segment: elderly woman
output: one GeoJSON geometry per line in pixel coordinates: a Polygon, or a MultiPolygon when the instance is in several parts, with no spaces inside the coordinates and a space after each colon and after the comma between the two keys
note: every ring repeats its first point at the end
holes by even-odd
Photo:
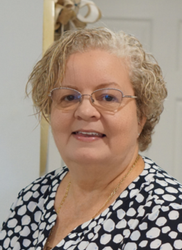
{"type": "Polygon", "coordinates": [[[8,220],[4,223],[0,236],[0,249],[28,249],[32,250],[65,249],[87,250],[102,249],[106,250],[117,249],[129,250],[140,249],[182,249],[182,186],[151,160],[139,155],[139,150],[144,151],[151,142],[151,135],[163,109],[163,102],[167,94],[166,88],[160,67],[152,56],[144,51],[143,47],[137,39],[122,32],[114,33],[105,28],[98,28],[65,33],[60,40],[56,41],[34,68],[29,80],[32,87],[32,96],[37,111],[45,116],[50,123],[56,145],[65,163],[65,167],[52,172],[38,179],[19,193],[17,200],[13,205],[8,220]]]}

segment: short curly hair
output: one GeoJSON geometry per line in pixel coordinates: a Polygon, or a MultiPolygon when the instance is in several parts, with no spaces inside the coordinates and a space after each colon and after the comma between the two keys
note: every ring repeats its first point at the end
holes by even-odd
{"type": "Polygon", "coordinates": [[[134,90],[135,94],[138,98],[136,99],[138,119],[146,118],[146,122],[138,139],[139,147],[140,151],[145,151],[151,142],[151,138],[155,125],[159,122],[160,116],[163,110],[163,102],[167,95],[166,85],[162,73],[161,69],[153,56],[145,51],[139,41],[133,36],[121,31],[117,33],[113,32],[106,28],[95,28],[93,29],[85,29],[65,32],[61,38],[55,42],[53,44],[46,52],[41,59],[35,66],[28,80],[26,88],[26,93],[28,93],[28,86],[31,85],[31,90],[33,102],[36,109],[37,113],[42,114],[48,121],[51,108],[51,101],[48,96],[49,92],[63,80],[65,72],[67,59],[72,53],[82,53],[91,49],[101,49],[113,54],[120,58],[124,58],[129,71],[130,80],[134,90]]]}

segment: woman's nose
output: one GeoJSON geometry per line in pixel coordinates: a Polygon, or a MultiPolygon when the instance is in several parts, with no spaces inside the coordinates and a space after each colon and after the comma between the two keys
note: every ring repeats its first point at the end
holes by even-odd
{"type": "Polygon", "coordinates": [[[94,101],[91,96],[92,95],[87,94],[83,94],[85,95],[82,95],[82,98],[77,108],[76,109],[74,114],[76,118],[80,118],[85,120],[94,119],[99,119],[100,117],[100,112],[91,104],[95,102],[94,101]]]}

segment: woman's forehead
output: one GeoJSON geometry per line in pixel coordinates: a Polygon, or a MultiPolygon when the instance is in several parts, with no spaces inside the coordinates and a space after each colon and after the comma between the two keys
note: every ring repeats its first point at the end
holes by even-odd
{"type": "Polygon", "coordinates": [[[101,88],[104,87],[113,87],[121,89],[125,85],[130,84],[130,80],[128,70],[125,63],[125,60],[114,55],[109,52],[97,49],[93,49],[95,50],[91,50],[81,53],[75,53],[69,56],[66,66],[66,70],[61,86],[78,87],[80,90],[80,84],[86,86],[91,86],[91,84],[94,88],[98,88],[98,84],[101,88]]]}

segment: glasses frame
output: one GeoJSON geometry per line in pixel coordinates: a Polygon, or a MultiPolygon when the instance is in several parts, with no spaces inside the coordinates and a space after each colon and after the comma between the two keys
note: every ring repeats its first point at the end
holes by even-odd
{"type": "MultiPolygon", "coordinates": [[[[116,90],[120,92],[122,96],[122,98],[134,98],[134,99],[138,98],[137,96],[129,95],[125,95],[120,89],[114,88],[104,88],[98,89],[94,91],[90,94],[83,94],[77,90],[72,88],[66,87],[55,87],[57,88],[53,88],[48,95],[49,98],[50,96],[53,102],[52,96],[52,92],[56,90],[63,89],[75,91],[80,94],[81,97],[79,98],[80,104],[82,101],[82,97],[85,96],[89,96],[91,100],[91,103],[94,103],[94,100],[92,96],[95,92],[97,92],[101,90],[116,90]]],[[[119,106],[117,110],[113,110],[113,111],[117,111],[119,108],[119,106]]],[[[122,104],[122,103],[121,101],[120,105],[122,104]]],[[[95,107],[94,104],[93,106],[95,107]]]]}

